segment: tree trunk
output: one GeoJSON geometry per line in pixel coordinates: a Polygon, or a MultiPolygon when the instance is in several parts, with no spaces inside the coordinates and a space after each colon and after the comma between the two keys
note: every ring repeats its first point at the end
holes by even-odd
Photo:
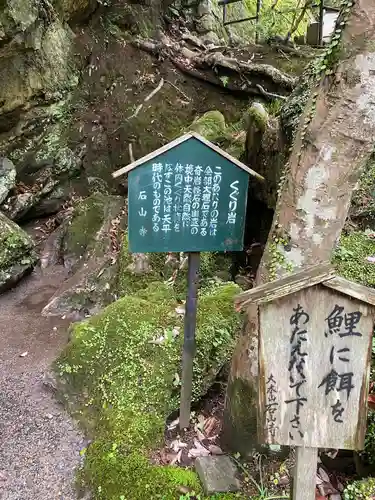
{"type": "MultiPolygon", "coordinates": [[[[339,17],[333,40],[319,64],[318,83],[313,89],[302,116],[288,165],[286,166],[272,226],[256,279],[257,285],[270,281],[309,265],[329,260],[345,222],[353,190],[362,168],[372,153],[375,141],[375,0],[357,0],[354,6],[351,0],[347,0],[339,17]]],[[[252,326],[256,311],[251,305],[246,307],[246,318],[243,332],[239,340],[233,357],[227,392],[223,440],[234,450],[247,454],[256,446],[257,408],[258,340],[252,326]]]]}

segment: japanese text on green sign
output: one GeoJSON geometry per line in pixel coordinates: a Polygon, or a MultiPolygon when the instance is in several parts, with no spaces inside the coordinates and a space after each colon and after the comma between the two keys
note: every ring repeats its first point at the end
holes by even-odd
{"type": "Polygon", "coordinates": [[[171,150],[147,163],[138,167],[129,173],[129,239],[131,251],[140,252],[167,251],[179,251],[238,250],[242,249],[248,178],[249,174],[194,139],[194,151],[191,151],[192,145],[188,141],[174,148],[180,152],[179,157],[186,157],[185,150],[189,157],[189,162],[174,159],[177,151],[171,150]],[[200,154],[200,161],[196,157],[202,147],[205,151],[204,157],[200,154]]]}

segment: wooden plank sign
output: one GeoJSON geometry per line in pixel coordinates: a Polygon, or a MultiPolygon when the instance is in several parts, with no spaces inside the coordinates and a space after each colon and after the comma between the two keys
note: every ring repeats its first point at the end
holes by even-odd
{"type": "Polygon", "coordinates": [[[315,500],[317,452],[319,448],[348,449],[363,449],[366,427],[368,388],[375,309],[375,292],[368,288],[335,276],[332,267],[326,262],[243,293],[236,300],[237,309],[249,307],[249,303],[256,304],[258,311],[256,327],[259,333],[259,436],[261,442],[298,447],[293,487],[293,500],[315,500]]]}
{"type": "Polygon", "coordinates": [[[180,429],[189,426],[192,388],[193,360],[195,353],[195,334],[199,277],[200,251],[239,251],[243,249],[243,244],[249,176],[254,176],[263,181],[261,176],[242,163],[196,133],[189,133],[114,173],[113,178],[128,173],[128,232],[129,250],[136,253],[157,252],[188,252],[188,290],[185,310],[184,343],[182,361],[180,416],[180,429]]]}
{"type": "Polygon", "coordinates": [[[363,449],[366,424],[366,405],[371,349],[373,322],[372,307],[322,286],[317,285],[260,307],[260,360],[262,387],[262,425],[264,441],[283,445],[341,449],[363,449]]]}
{"type": "Polygon", "coordinates": [[[197,134],[188,134],[133,164],[128,169],[129,216],[128,225],[129,248],[131,252],[170,252],[237,251],[242,250],[245,221],[249,174],[261,177],[244,165],[201,137],[197,134]]]}

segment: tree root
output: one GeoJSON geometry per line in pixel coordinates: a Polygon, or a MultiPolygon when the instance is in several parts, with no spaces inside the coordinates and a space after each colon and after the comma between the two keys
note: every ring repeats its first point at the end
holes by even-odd
{"type": "Polygon", "coordinates": [[[291,92],[297,83],[297,79],[293,78],[274,67],[268,64],[262,64],[242,61],[232,57],[227,56],[220,52],[220,47],[217,51],[207,50],[190,50],[165,36],[162,41],[146,40],[136,40],[132,42],[134,46],[161,59],[168,59],[181,71],[193,77],[233,92],[262,96],[264,99],[271,100],[284,97],[291,92]]]}

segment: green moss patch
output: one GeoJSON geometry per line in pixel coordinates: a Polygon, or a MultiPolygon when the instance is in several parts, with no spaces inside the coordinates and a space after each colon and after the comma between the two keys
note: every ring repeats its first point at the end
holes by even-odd
{"type": "Polygon", "coordinates": [[[368,222],[372,225],[375,219],[375,155],[374,153],[367,163],[360,179],[358,187],[353,193],[350,214],[351,218],[360,223],[361,226],[366,225],[368,222]]]}
{"type": "Polygon", "coordinates": [[[226,126],[225,119],[222,113],[218,111],[215,110],[207,112],[195,120],[189,128],[189,130],[193,131],[198,133],[204,137],[208,140],[213,141],[220,137],[224,135],[225,130],[226,126]]]}
{"type": "MultiPolygon", "coordinates": [[[[187,265],[187,260],[181,268],[182,260],[186,257],[178,254],[156,253],[143,254],[139,255],[130,253],[128,247],[128,238],[125,234],[121,249],[119,265],[118,282],[118,295],[123,296],[146,288],[150,282],[158,282],[162,281],[169,284],[177,298],[184,301],[186,293],[187,265]]],[[[219,278],[223,281],[228,281],[230,277],[230,272],[231,260],[229,256],[222,253],[213,252],[209,253],[202,252],[200,259],[200,279],[202,288],[210,288],[215,281],[215,276],[219,278]]]]}
{"type": "Polygon", "coordinates": [[[31,256],[34,245],[31,239],[24,231],[11,221],[4,216],[0,217],[0,269],[5,269],[8,267],[17,263],[23,263],[22,261],[29,258],[34,262],[36,257],[31,258],[31,256]]]}
{"type": "Polygon", "coordinates": [[[346,235],[342,235],[339,246],[334,255],[334,262],[339,274],[345,278],[359,283],[366,286],[375,287],[375,264],[367,260],[368,257],[375,256],[375,240],[364,232],[355,231],[346,235]]]}
{"type": "MultiPolygon", "coordinates": [[[[85,423],[89,422],[95,441],[88,449],[82,477],[93,491],[95,499],[108,500],[123,498],[129,500],[158,498],[168,500],[178,498],[178,486],[184,485],[195,489],[200,488],[194,473],[176,468],[161,468],[151,465],[147,457],[148,452],[162,443],[166,417],[178,407],[180,387],[180,365],[183,337],[183,319],[176,311],[178,303],[172,289],[162,283],[155,282],[145,289],[124,297],[107,307],[101,314],[73,327],[71,341],[57,362],[55,368],[65,385],[67,397],[76,401],[77,414],[85,423]]],[[[204,289],[199,299],[199,310],[197,322],[197,352],[194,363],[193,399],[197,399],[207,391],[221,368],[230,358],[240,320],[233,310],[233,297],[240,290],[233,283],[204,289]]]]}

